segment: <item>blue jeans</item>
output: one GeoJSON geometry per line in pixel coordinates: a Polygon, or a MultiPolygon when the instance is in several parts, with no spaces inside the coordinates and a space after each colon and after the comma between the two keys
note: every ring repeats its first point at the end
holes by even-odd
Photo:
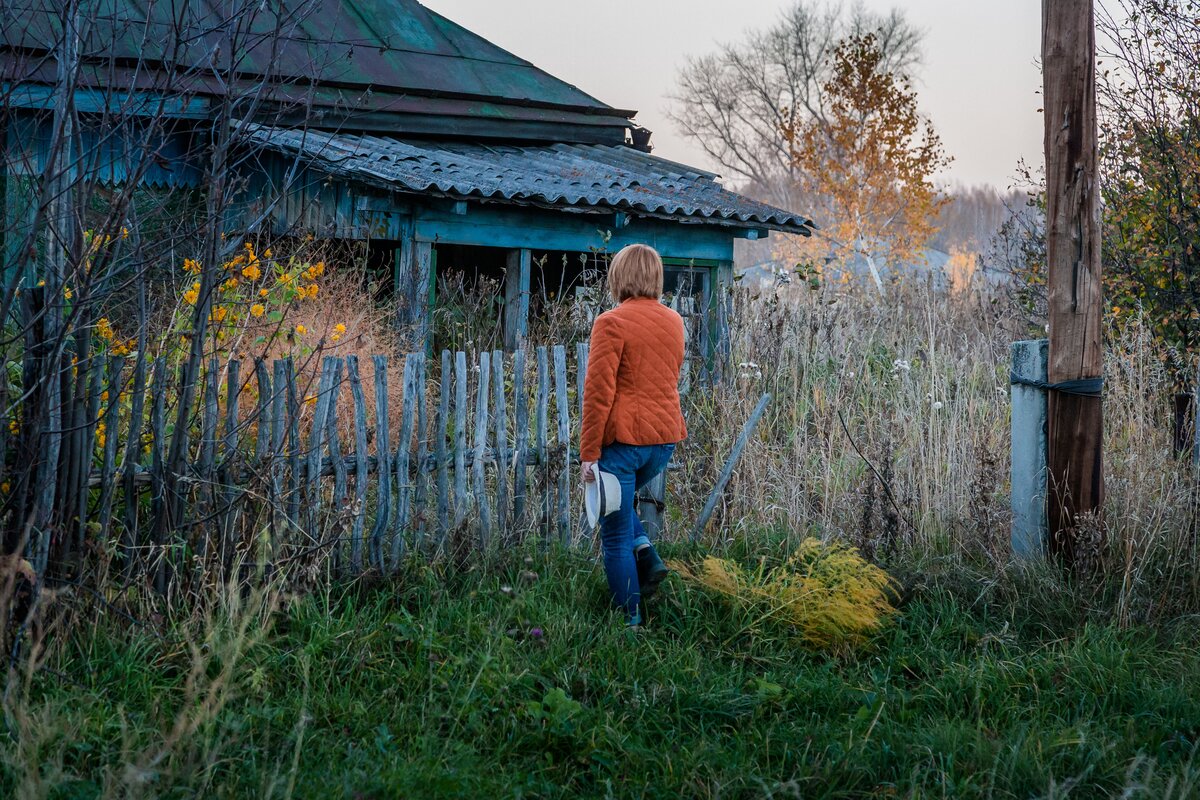
{"type": "Polygon", "coordinates": [[[600,523],[603,558],[607,579],[614,604],[623,609],[633,623],[640,621],[638,610],[640,592],[634,550],[644,544],[650,543],[634,507],[635,493],[665,469],[675,449],[675,444],[645,445],[628,445],[617,442],[602,448],[599,469],[617,477],[621,487],[621,505],[618,510],[602,518],[600,523]]]}

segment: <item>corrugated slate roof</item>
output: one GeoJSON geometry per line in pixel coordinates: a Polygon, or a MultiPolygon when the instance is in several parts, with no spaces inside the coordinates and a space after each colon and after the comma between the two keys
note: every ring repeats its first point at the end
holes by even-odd
{"type": "Polygon", "coordinates": [[[298,156],[331,175],[397,191],[465,199],[477,199],[578,210],[604,209],[689,222],[746,228],[769,229],[809,235],[813,226],[809,219],[753,200],[721,187],[713,173],[698,170],[624,146],[568,144],[524,146],[437,141],[419,141],[252,126],[248,134],[252,143],[298,156]]]}

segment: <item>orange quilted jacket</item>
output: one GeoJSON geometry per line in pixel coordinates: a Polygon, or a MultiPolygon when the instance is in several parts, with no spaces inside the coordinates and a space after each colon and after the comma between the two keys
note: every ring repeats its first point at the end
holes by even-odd
{"type": "Polygon", "coordinates": [[[602,447],[615,441],[633,445],[676,443],[687,436],[677,387],[684,353],[684,327],[680,315],[653,298],[635,297],[598,316],[593,326],[584,393],[580,454],[583,461],[598,461],[602,447]]]}

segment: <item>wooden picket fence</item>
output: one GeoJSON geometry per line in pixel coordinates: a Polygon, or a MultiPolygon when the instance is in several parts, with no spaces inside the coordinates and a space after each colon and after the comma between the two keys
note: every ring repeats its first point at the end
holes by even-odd
{"type": "Polygon", "coordinates": [[[396,415],[388,385],[396,365],[384,356],[372,356],[373,386],[364,386],[357,356],[323,356],[315,392],[302,399],[292,358],[253,362],[253,376],[243,376],[240,361],[209,362],[196,408],[195,440],[186,469],[168,482],[168,401],[173,388],[165,361],[137,362],[128,377],[124,359],[112,358],[96,388],[107,387],[94,418],[95,462],[88,483],[91,493],[87,538],[118,542],[126,562],[172,571],[188,557],[231,559],[240,552],[260,564],[321,551],[342,571],[390,570],[412,549],[433,555],[446,550],[449,536],[485,548],[533,534],[570,545],[584,532],[576,482],[578,430],[589,348],[580,342],[571,365],[564,345],[512,352],[442,352],[438,365],[419,352],[402,357],[402,407],[396,415]],[[182,518],[163,525],[167,486],[174,485],[182,518]],[[338,418],[338,408],[353,408],[353,436],[345,436],[351,421],[338,418]],[[368,413],[367,391],[374,392],[374,413],[368,413]],[[338,404],[345,391],[352,402],[338,404]],[[388,430],[398,416],[399,431],[388,430]]]}

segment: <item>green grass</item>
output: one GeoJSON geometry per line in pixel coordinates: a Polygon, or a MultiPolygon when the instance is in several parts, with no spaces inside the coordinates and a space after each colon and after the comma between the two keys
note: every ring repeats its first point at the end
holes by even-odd
{"type": "Polygon", "coordinates": [[[895,624],[853,655],[834,656],[802,650],[784,630],[747,634],[741,613],[676,580],[666,583],[647,629],[631,633],[606,610],[602,574],[590,557],[557,553],[509,557],[445,575],[416,565],[394,582],[290,599],[273,616],[271,631],[234,662],[230,625],[219,625],[198,661],[188,648],[115,623],[78,630],[48,663],[81,686],[44,670],[12,701],[0,745],[0,797],[41,776],[45,796],[266,796],[329,797],[1067,797],[1188,797],[1200,791],[1200,651],[1187,623],[1169,629],[1120,630],[1076,610],[1071,593],[1043,574],[1014,575],[999,583],[978,581],[964,566],[901,569],[907,596],[895,624]],[[226,704],[198,716],[195,730],[173,739],[169,732],[184,708],[196,708],[223,674],[231,677],[226,704]]]}

